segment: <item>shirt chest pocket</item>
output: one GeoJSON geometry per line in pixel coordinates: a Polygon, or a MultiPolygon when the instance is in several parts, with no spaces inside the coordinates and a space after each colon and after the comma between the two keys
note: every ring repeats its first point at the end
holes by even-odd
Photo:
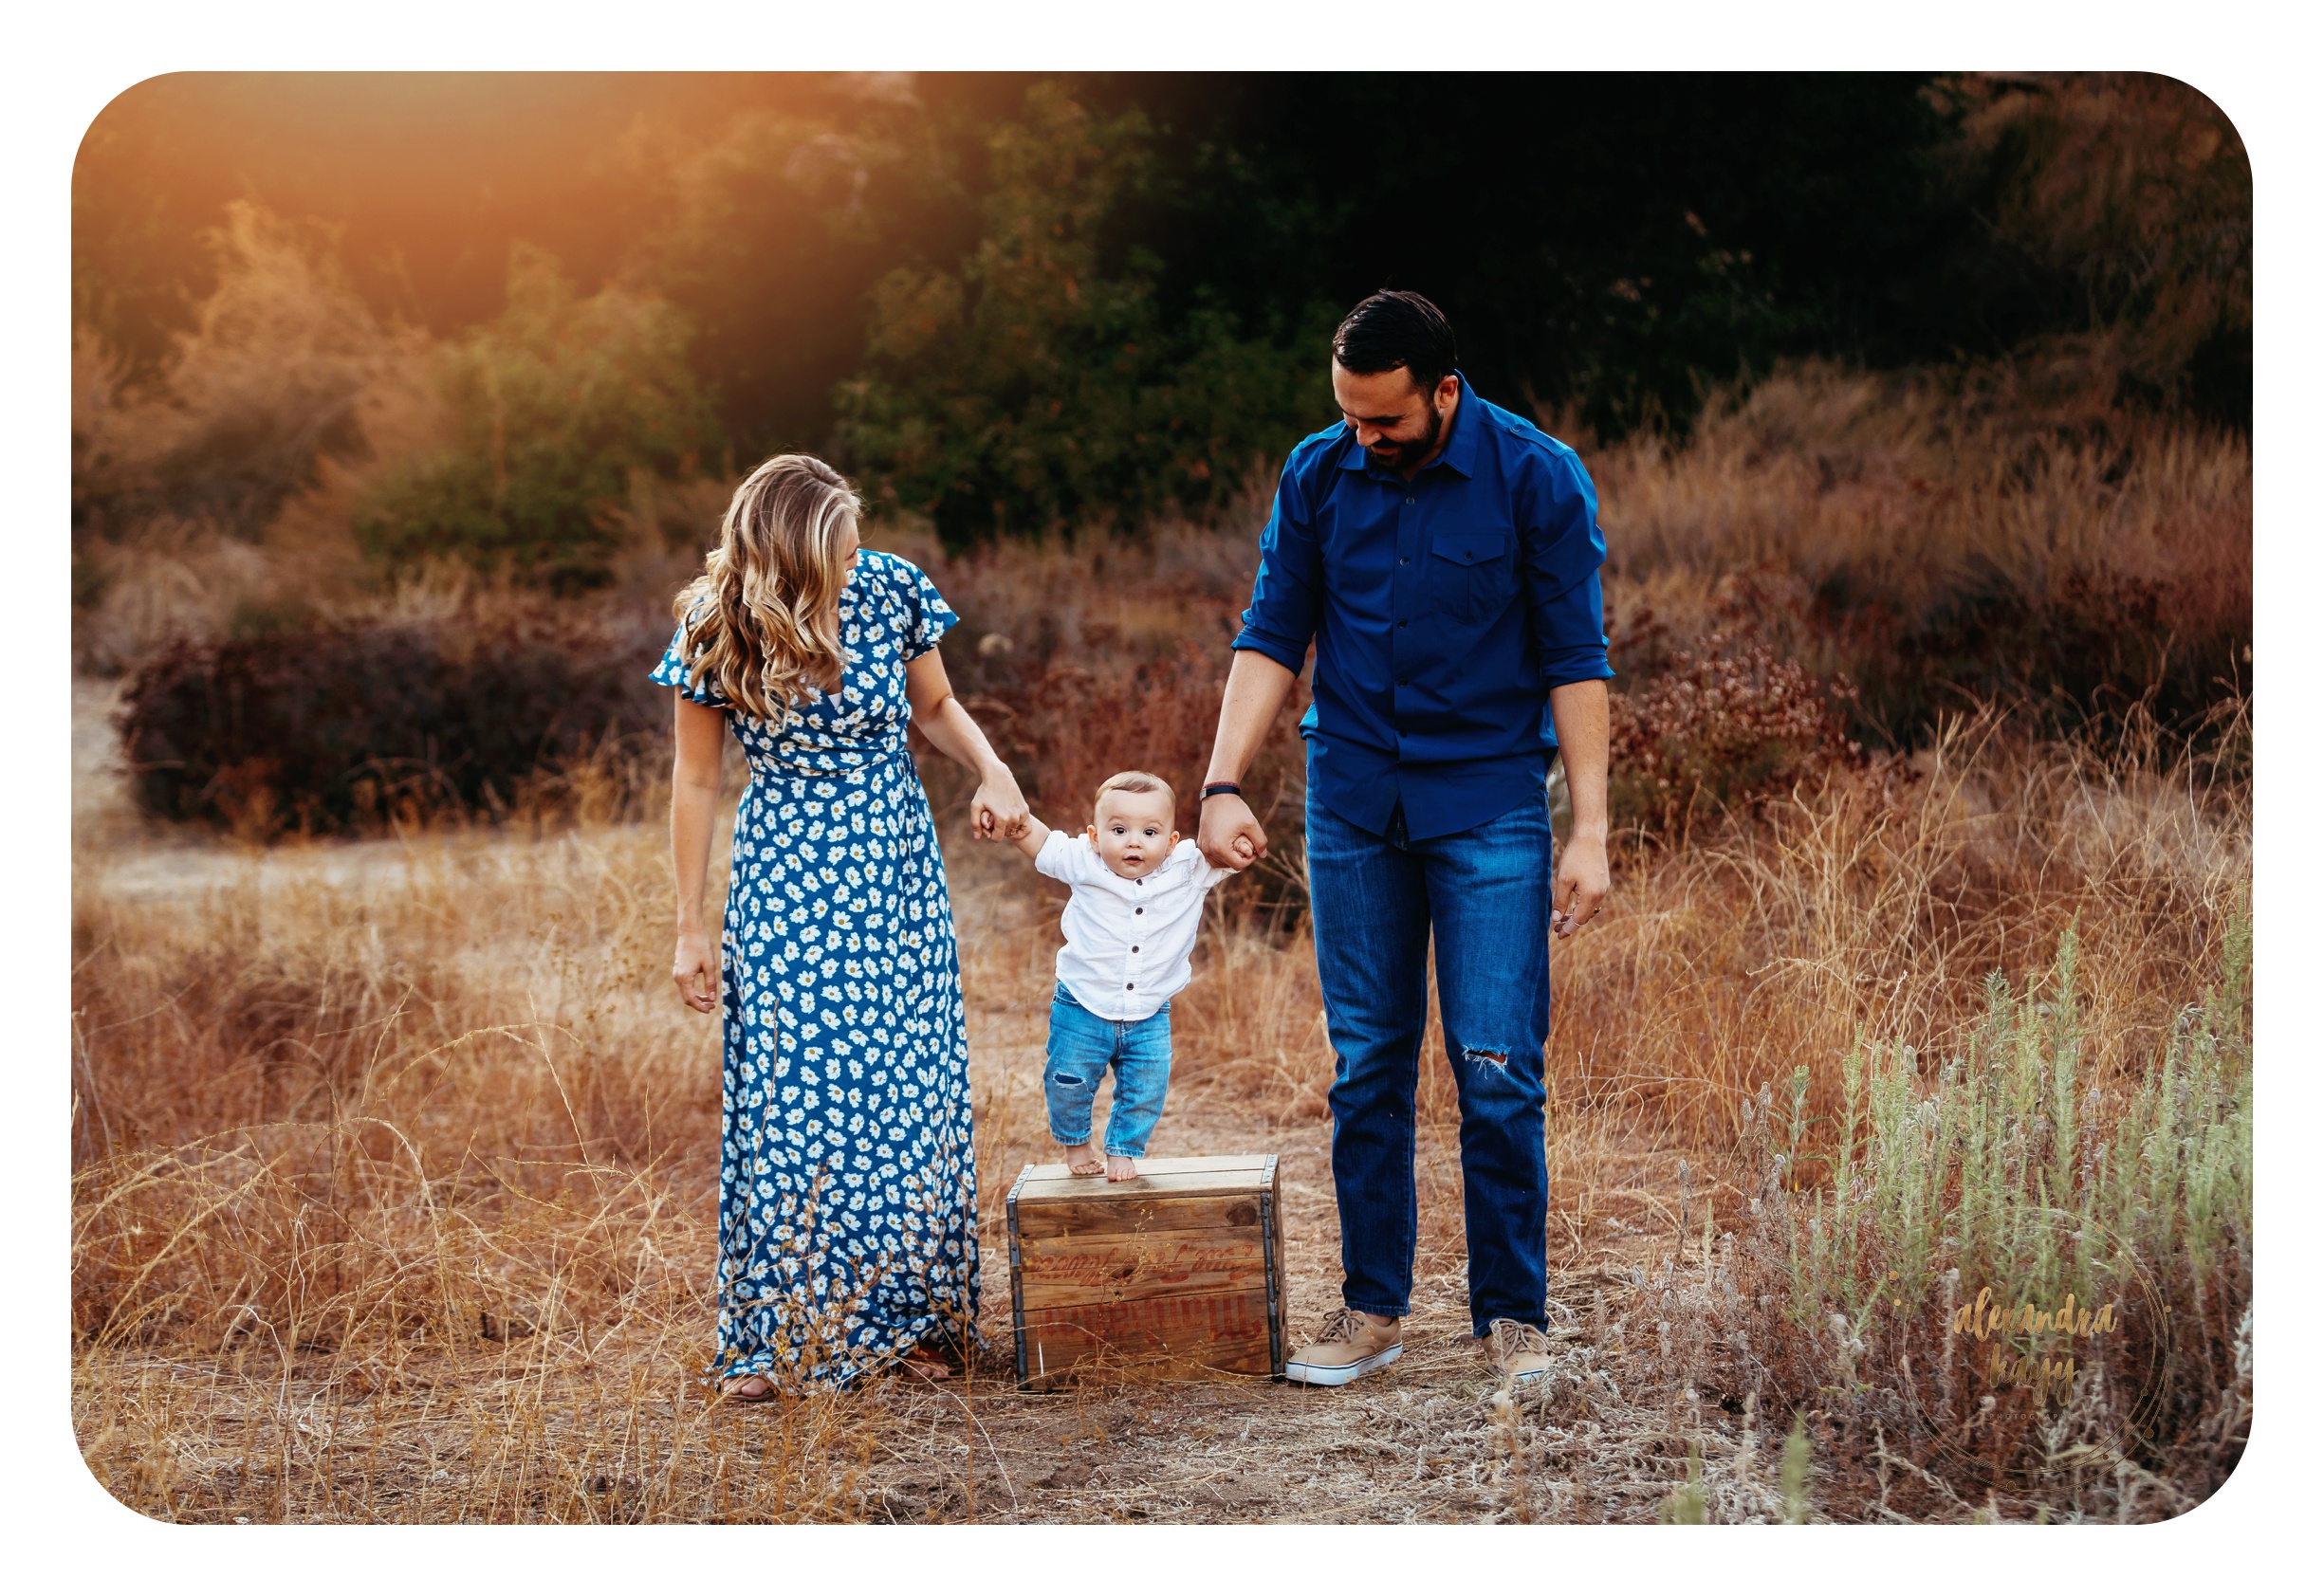
{"type": "Polygon", "coordinates": [[[1480,620],[1496,615],[1514,598],[1514,533],[1507,528],[1447,529],[1437,532],[1431,541],[1428,564],[1429,589],[1434,604],[1443,613],[1464,620],[1480,620]]]}

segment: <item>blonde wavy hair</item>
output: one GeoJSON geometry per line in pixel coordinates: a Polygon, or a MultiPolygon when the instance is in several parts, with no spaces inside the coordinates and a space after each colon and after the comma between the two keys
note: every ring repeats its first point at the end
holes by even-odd
{"type": "Polygon", "coordinates": [[[722,520],[719,543],[707,554],[704,572],[680,593],[673,607],[680,628],[679,652],[692,684],[708,683],[739,708],[763,721],[779,722],[815,688],[831,694],[839,688],[845,657],[836,619],[836,603],[847,578],[842,528],[861,512],[861,498],[835,468],[812,456],[784,453],[763,462],[739,485],[722,520]]]}

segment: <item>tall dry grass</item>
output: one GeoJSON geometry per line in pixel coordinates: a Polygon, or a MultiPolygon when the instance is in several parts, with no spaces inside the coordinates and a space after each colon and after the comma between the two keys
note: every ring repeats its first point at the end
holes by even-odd
{"type": "Polygon", "coordinates": [[[2183,735],[2250,679],[2252,471],[2248,440],[2171,417],[2083,407],[2080,391],[2057,398],[2021,366],[1880,376],[1809,364],[1714,399],[1683,444],[1647,432],[1585,453],[1600,489],[1609,547],[1606,582],[1614,633],[1647,645],[1634,666],[1651,672],[1665,649],[1693,643],[1725,619],[1722,598],[1743,600],[1780,652],[1818,674],[1843,670],[1855,680],[1865,732],[1893,746],[1923,743],[1942,718],[1985,701],[2039,707],[2052,731],[2113,720],[2138,700],[2183,735]]]}
{"type": "MultiPolygon", "coordinates": [[[[879,1391],[847,1402],[820,1397],[747,1426],[709,1403],[718,1100],[716,1025],[686,1014],[666,986],[670,875],[657,828],[586,824],[538,838],[452,829],[345,848],[171,849],[101,826],[76,865],[74,1343],[77,1419],[89,1466],[126,1502],[162,1517],[560,1519],[864,1517],[863,1470],[881,1435],[879,1391]]],[[[1033,1146],[1033,1121],[1005,1089],[978,1102],[985,1193],[1033,1146]]],[[[970,947],[1019,946],[990,934],[991,914],[964,926],[970,947]]]]}

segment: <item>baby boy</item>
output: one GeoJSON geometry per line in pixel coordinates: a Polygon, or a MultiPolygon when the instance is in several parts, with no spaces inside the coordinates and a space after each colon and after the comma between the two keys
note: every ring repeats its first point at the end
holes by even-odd
{"type": "Polygon", "coordinates": [[[1093,824],[1081,835],[1051,830],[1036,818],[1015,841],[1041,872],[1069,884],[1073,892],[1061,919],[1065,944],[1059,953],[1044,1081],[1051,1132],[1074,1174],[1132,1180],[1165,1101],[1171,1060],[1169,1000],[1190,981],[1190,958],[1208,891],[1233,871],[1213,866],[1173,829],[1174,796],[1168,782],[1142,771],[1110,777],[1097,792],[1093,824]],[[1116,1075],[1101,1159],[1094,1135],[1093,1108],[1097,1084],[1110,1066],[1116,1075]]]}

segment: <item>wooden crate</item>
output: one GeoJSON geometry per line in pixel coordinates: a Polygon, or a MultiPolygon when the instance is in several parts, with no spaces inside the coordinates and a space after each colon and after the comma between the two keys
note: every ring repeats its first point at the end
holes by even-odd
{"type": "Polygon", "coordinates": [[[1140,1178],[1122,1183],[1071,1175],[1064,1165],[1026,1165],[1006,1199],[1017,1382],[1037,1390],[1060,1384],[1085,1363],[1142,1379],[1207,1379],[1228,1375],[1280,1376],[1283,1366],[1282,1205],[1275,1155],[1140,1160],[1140,1178]]]}

